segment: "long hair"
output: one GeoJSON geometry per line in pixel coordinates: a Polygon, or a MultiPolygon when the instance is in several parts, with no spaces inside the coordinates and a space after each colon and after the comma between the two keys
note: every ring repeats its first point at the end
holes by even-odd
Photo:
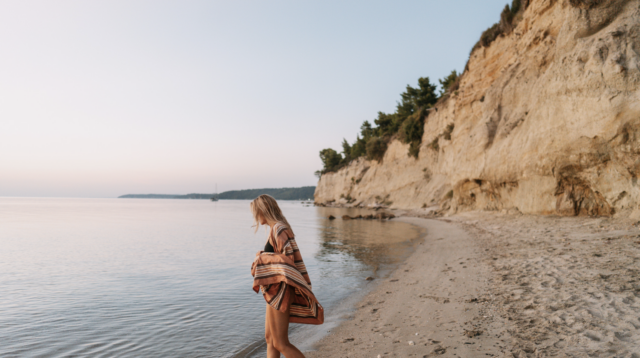
{"type": "Polygon", "coordinates": [[[286,225],[292,235],[294,233],[291,227],[278,205],[275,199],[268,195],[265,194],[261,195],[250,203],[250,208],[254,218],[256,230],[256,233],[260,225],[259,216],[262,215],[267,221],[272,223],[279,222],[286,225]]]}

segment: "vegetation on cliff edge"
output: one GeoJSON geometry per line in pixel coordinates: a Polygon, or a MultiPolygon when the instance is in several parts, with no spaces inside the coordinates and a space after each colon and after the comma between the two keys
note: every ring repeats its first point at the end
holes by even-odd
{"type": "MultiPolygon", "coordinates": [[[[393,139],[398,139],[402,142],[410,145],[408,155],[418,159],[422,139],[424,132],[424,124],[430,111],[438,101],[445,100],[458,89],[461,75],[454,70],[447,76],[439,81],[441,88],[440,93],[436,95],[436,85],[431,83],[428,77],[422,77],[418,79],[418,87],[414,88],[408,85],[403,93],[394,113],[378,112],[378,116],[374,121],[374,126],[367,120],[362,125],[355,141],[351,144],[344,138],[341,153],[331,148],[327,148],[320,151],[320,155],[323,165],[323,169],[315,172],[318,177],[326,173],[334,172],[347,165],[352,161],[361,157],[365,157],[370,160],[382,161],[389,142],[393,139]]],[[[483,32],[479,40],[473,48],[471,53],[482,47],[487,47],[500,36],[508,35],[516,26],[524,11],[529,5],[532,0],[513,0],[510,7],[507,3],[500,16],[500,21],[483,32]]],[[[445,140],[450,140],[454,124],[450,124],[444,136],[445,140]]],[[[442,133],[428,147],[438,151],[438,139],[442,133]]],[[[574,2],[599,2],[599,0],[570,0],[574,2]]]]}

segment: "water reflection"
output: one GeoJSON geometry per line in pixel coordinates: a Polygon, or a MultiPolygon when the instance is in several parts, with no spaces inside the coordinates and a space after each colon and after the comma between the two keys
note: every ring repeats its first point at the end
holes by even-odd
{"type": "Polygon", "coordinates": [[[342,215],[356,216],[372,214],[370,210],[354,208],[318,208],[318,223],[319,237],[321,238],[320,249],[316,256],[319,261],[329,261],[338,254],[347,254],[372,269],[374,274],[380,274],[380,270],[386,271],[406,257],[414,246],[416,240],[423,236],[424,229],[396,221],[382,220],[341,220],[342,215]],[[327,219],[331,215],[337,218],[333,220],[327,219]]]}

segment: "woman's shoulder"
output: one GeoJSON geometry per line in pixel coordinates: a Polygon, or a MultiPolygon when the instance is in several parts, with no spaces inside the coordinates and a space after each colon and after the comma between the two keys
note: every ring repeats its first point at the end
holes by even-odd
{"type": "Polygon", "coordinates": [[[281,222],[277,222],[274,226],[274,232],[276,237],[278,237],[282,234],[284,233],[288,236],[286,237],[290,237],[292,236],[292,232],[290,228],[286,224],[281,222]]]}

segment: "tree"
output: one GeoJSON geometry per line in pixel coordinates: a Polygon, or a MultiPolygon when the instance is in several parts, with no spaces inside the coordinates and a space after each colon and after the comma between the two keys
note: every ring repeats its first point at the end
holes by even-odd
{"type": "Polygon", "coordinates": [[[392,135],[397,132],[399,126],[396,119],[396,114],[387,114],[383,112],[378,112],[378,118],[373,121],[377,125],[376,132],[377,136],[382,137],[388,135],[392,135]]]}
{"type": "Polygon", "coordinates": [[[366,141],[373,136],[374,132],[370,122],[366,120],[365,120],[361,126],[361,134],[364,140],[366,141]]]}
{"type": "Polygon", "coordinates": [[[439,82],[441,86],[440,95],[441,97],[447,93],[458,79],[459,78],[459,74],[454,69],[449,75],[439,81],[439,82]]]}
{"type": "Polygon", "coordinates": [[[362,156],[366,155],[366,141],[358,135],[357,136],[356,140],[351,148],[351,157],[354,159],[358,158],[362,156]]]}
{"type": "Polygon", "coordinates": [[[409,155],[417,158],[424,130],[424,121],[427,114],[426,110],[430,108],[437,102],[436,85],[432,84],[427,76],[418,80],[419,88],[414,88],[407,85],[407,91],[402,94],[402,103],[399,103],[397,115],[405,117],[401,119],[401,124],[399,129],[401,141],[410,145],[409,155]]]}
{"type": "Polygon", "coordinates": [[[323,163],[324,167],[324,171],[326,172],[334,170],[334,168],[338,166],[342,160],[342,156],[337,152],[331,148],[327,148],[320,151],[320,157],[323,163]]]}
{"type": "Polygon", "coordinates": [[[429,77],[422,77],[418,79],[419,88],[412,88],[411,86],[407,86],[407,90],[406,94],[410,96],[410,99],[414,107],[414,113],[420,109],[426,109],[431,107],[437,102],[438,98],[435,91],[436,89],[436,85],[430,83],[429,77]]]}
{"type": "Polygon", "coordinates": [[[360,132],[357,136],[355,142],[351,145],[344,139],[342,145],[342,152],[344,157],[333,149],[324,149],[319,153],[325,167],[320,174],[336,170],[353,160],[363,156],[373,160],[381,161],[386,151],[388,142],[394,134],[400,132],[400,139],[406,143],[410,143],[410,154],[417,157],[422,137],[426,110],[431,107],[437,102],[436,85],[432,84],[428,77],[418,78],[418,87],[414,88],[408,84],[405,92],[401,94],[401,100],[397,104],[396,113],[388,114],[378,111],[378,118],[374,120],[375,127],[368,121],[364,121],[360,128],[360,132]]]}
{"type": "Polygon", "coordinates": [[[342,153],[344,156],[345,157],[341,160],[345,163],[349,163],[353,158],[352,157],[352,147],[348,142],[347,140],[343,138],[343,142],[342,145],[343,149],[342,153]]]}
{"type": "Polygon", "coordinates": [[[438,99],[436,92],[436,85],[430,83],[430,79],[427,77],[422,77],[418,79],[418,88],[414,88],[409,85],[407,85],[405,92],[401,94],[402,101],[398,103],[396,113],[398,117],[397,121],[399,126],[400,127],[405,120],[412,115],[418,112],[423,115],[425,111],[436,103],[438,99]]]}

